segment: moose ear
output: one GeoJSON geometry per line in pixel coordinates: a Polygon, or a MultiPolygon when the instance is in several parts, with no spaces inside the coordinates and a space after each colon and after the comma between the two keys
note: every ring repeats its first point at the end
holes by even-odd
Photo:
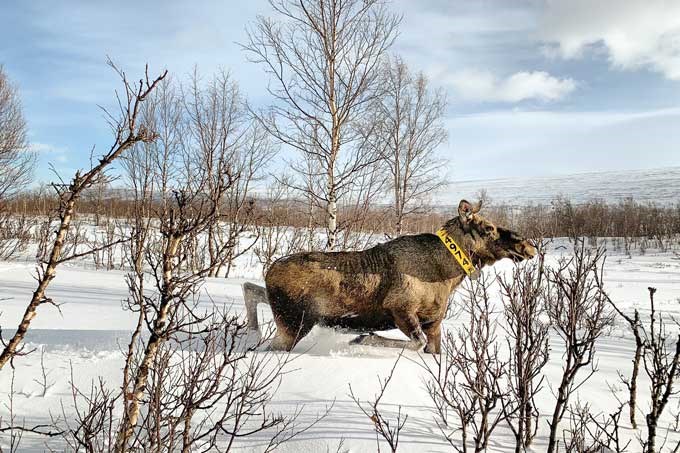
{"type": "Polygon", "coordinates": [[[462,221],[466,222],[469,220],[473,213],[473,206],[466,200],[461,200],[458,207],[458,212],[459,216],[462,221]]]}
{"type": "Polygon", "coordinates": [[[465,222],[469,221],[473,214],[477,213],[481,210],[482,204],[481,200],[474,206],[466,200],[461,200],[458,207],[458,213],[460,218],[465,222]]]}

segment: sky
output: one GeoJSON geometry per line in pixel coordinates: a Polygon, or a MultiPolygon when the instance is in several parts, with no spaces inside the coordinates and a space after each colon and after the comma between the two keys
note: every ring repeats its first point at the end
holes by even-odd
{"type": "MultiPolygon", "coordinates": [[[[399,36],[390,52],[401,55],[413,70],[424,71],[433,86],[444,88],[448,102],[445,124],[449,132],[449,141],[438,150],[452,181],[486,178],[546,176],[604,170],[629,170],[680,166],[680,1],[674,0],[494,0],[394,0],[391,7],[403,17],[399,36]]],[[[268,80],[262,68],[249,62],[238,44],[246,41],[245,27],[259,15],[273,14],[267,0],[127,1],[107,2],[88,0],[7,0],[0,3],[0,63],[20,90],[32,148],[39,154],[35,181],[54,181],[50,165],[63,177],[70,177],[75,169],[87,166],[91,152],[110,147],[111,133],[99,107],[112,107],[119,81],[106,63],[108,55],[132,77],[142,74],[146,62],[152,74],[166,68],[178,79],[184,79],[195,67],[206,76],[220,68],[230,71],[251,103],[264,106],[271,102],[266,90],[268,80]]]]}

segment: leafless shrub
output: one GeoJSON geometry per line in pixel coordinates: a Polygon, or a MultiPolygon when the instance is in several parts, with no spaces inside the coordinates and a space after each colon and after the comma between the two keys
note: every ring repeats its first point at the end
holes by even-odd
{"type": "Polygon", "coordinates": [[[27,427],[24,419],[19,420],[14,408],[14,399],[16,394],[15,387],[15,371],[13,368],[11,372],[10,385],[7,394],[7,401],[4,405],[7,412],[7,416],[4,420],[1,416],[0,419],[0,453],[7,452],[11,453],[20,452],[20,447],[24,434],[28,433],[48,437],[56,437],[60,436],[64,433],[56,429],[53,423],[36,425],[27,427]]]}
{"type": "Polygon", "coordinates": [[[423,361],[423,366],[429,374],[427,389],[432,400],[438,417],[436,421],[442,433],[451,446],[457,451],[467,453],[468,449],[468,435],[471,431],[475,452],[485,451],[493,432],[501,421],[509,415],[502,408],[507,403],[508,391],[505,387],[508,377],[508,362],[501,358],[496,332],[498,323],[493,317],[488,289],[490,284],[484,276],[465,288],[465,295],[462,302],[463,312],[470,319],[456,332],[446,331],[442,340],[442,351],[440,356],[434,355],[435,366],[423,361]]]}
{"type": "MultiPolygon", "coordinates": [[[[223,309],[215,309],[208,319],[161,345],[154,359],[145,391],[148,400],[138,428],[132,436],[128,448],[150,451],[230,451],[238,438],[273,429],[272,443],[283,441],[284,431],[291,430],[292,419],[268,411],[268,405],[281,379],[289,357],[268,353],[253,353],[253,349],[262,345],[264,340],[252,343],[248,337],[245,322],[223,309]]],[[[192,325],[187,312],[181,315],[192,325]]]]}
{"type": "Polygon", "coordinates": [[[547,297],[547,311],[554,329],[564,343],[565,349],[562,361],[562,374],[557,390],[555,405],[549,426],[550,434],[547,453],[555,452],[559,441],[557,437],[559,424],[567,409],[570,397],[580,387],[596,372],[597,365],[594,359],[596,351],[595,347],[597,341],[613,323],[613,314],[607,310],[608,304],[604,290],[601,284],[604,264],[604,249],[600,248],[593,250],[587,248],[583,239],[575,239],[573,245],[573,257],[560,259],[556,268],[550,269],[548,273],[549,291],[547,297]],[[586,368],[587,374],[578,380],[579,372],[586,368]]]}
{"type": "MultiPolygon", "coordinates": [[[[373,229],[369,226],[370,213],[375,202],[384,190],[386,182],[385,176],[381,168],[377,166],[370,166],[354,175],[352,186],[347,188],[342,194],[343,201],[339,203],[340,211],[344,213],[344,219],[338,222],[338,231],[337,244],[344,250],[362,250],[373,244],[376,238],[384,237],[384,222],[380,222],[381,227],[373,229]]],[[[384,212],[373,208],[373,216],[379,216],[384,212]]]]}
{"type": "Polygon", "coordinates": [[[643,368],[650,381],[650,408],[645,417],[647,432],[646,438],[641,438],[640,442],[646,453],[657,453],[663,450],[663,444],[657,447],[657,437],[658,423],[668,403],[672,397],[680,392],[676,387],[676,382],[679,372],[678,368],[680,359],[680,335],[673,337],[667,330],[665,321],[657,311],[654,302],[655,288],[649,287],[650,312],[649,324],[641,327],[642,334],[644,338],[644,349],[642,358],[643,368]]]}
{"type": "Polygon", "coordinates": [[[3,211],[0,205],[0,260],[10,260],[26,250],[32,238],[31,231],[35,224],[35,219],[29,217],[24,215],[14,215],[7,211],[3,211]]]}
{"type": "MultiPolygon", "coordinates": [[[[75,381],[72,365],[70,371],[71,407],[73,414],[67,412],[66,407],[62,401],[62,416],[64,429],[61,439],[68,449],[74,452],[101,453],[110,452],[115,441],[115,430],[118,420],[116,413],[116,405],[122,396],[120,391],[110,388],[105,381],[101,378],[91,382],[89,390],[85,392],[78,387],[75,381]]],[[[58,421],[54,423],[59,425],[58,421]]]]}
{"type": "Polygon", "coordinates": [[[40,352],[40,375],[38,379],[32,380],[39,385],[41,391],[40,396],[44,398],[46,395],[49,388],[53,386],[55,382],[50,382],[49,375],[52,373],[46,369],[44,361],[45,353],[45,348],[46,347],[42,346],[40,352]]]}
{"type": "Polygon", "coordinates": [[[628,393],[629,420],[633,429],[637,429],[636,415],[637,405],[637,385],[641,361],[643,356],[645,345],[644,337],[646,336],[640,317],[639,311],[635,309],[632,317],[622,312],[612,300],[605,294],[607,300],[617,313],[620,316],[626,321],[630,330],[633,334],[635,342],[635,349],[631,374],[629,378],[625,377],[619,370],[618,374],[620,381],[626,386],[628,393]]]}
{"type": "Polygon", "coordinates": [[[539,253],[533,262],[514,266],[511,276],[499,279],[504,307],[506,339],[510,355],[508,365],[508,382],[509,398],[503,406],[508,424],[515,438],[515,452],[519,453],[530,446],[538,428],[538,418],[539,414],[535,399],[536,394],[541,390],[544,377],[541,373],[549,358],[549,324],[541,319],[546,316],[545,301],[545,271],[544,264],[545,254],[544,247],[539,247],[539,253]]]}
{"type": "Polygon", "coordinates": [[[569,426],[562,433],[563,451],[567,453],[603,453],[607,452],[618,453],[625,453],[631,441],[624,442],[620,437],[619,421],[623,410],[623,404],[613,413],[603,417],[597,417],[592,414],[589,403],[583,404],[578,400],[574,405],[570,405],[568,409],[569,415],[569,426]]]}
{"type": "Polygon", "coordinates": [[[623,412],[624,404],[619,404],[618,408],[614,412],[598,417],[590,415],[591,421],[597,428],[604,438],[603,446],[616,453],[623,453],[627,451],[631,441],[630,439],[624,441],[621,436],[620,429],[621,416],[623,412]]]}
{"type": "Polygon", "coordinates": [[[398,449],[400,434],[405,425],[408,418],[408,414],[402,414],[402,408],[400,405],[395,418],[391,420],[386,416],[383,410],[380,406],[381,401],[393,377],[397,365],[402,356],[400,353],[386,378],[379,379],[379,390],[372,401],[367,401],[364,405],[354,393],[349,384],[349,396],[366,417],[372,422],[376,435],[377,452],[380,453],[380,447],[381,439],[387,443],[392,453],[396,452],[398,449]]]}
{"type": "Polygon", "coordinates": [[[262,266],[264,275],[276,258],[304,250],[306,238],[302,229],[289,226],[284,219],[293,215],[290,211],[299,212],[295,203],[289,201],[291,192],[287,184],[277,181],[268,187],[267,196],[261,203],[263,205],[262,212],[257,220],[260,231],[258,244],[253,249],[256,257],[262,266]]]}
{"type": "Polygon", "coordinates": [[[116,268],[115,258],[122,254],[122,249],[129,240],[125,232],[125,227],[124,223],[115,219],[106,218],[99,221],[99,228],[94,231],[93,237],[88,239],[89,246],[96,251],[91,255],[96,269],[112,270],[116,268]]]}

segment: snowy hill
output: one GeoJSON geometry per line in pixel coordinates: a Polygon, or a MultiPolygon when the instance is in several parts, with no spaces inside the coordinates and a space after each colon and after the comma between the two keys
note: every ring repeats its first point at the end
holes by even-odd
{"type": "Polygon", "coordinates": [[[577,203],[592,199],[601,199],[614,203],[630,197],[638,201],[646,201],[666,205],[672,205],[680,201],[680,167],[646,170],[595,172],[560,176],[480,180],[452,181],[445,191],[436,196],[436,200],[449,205],[454,200],[472,197],[484,188],[495,204],[525,205],[530,203],[537,204],[547,204],[556,197],[562,195],[577,203]]]}

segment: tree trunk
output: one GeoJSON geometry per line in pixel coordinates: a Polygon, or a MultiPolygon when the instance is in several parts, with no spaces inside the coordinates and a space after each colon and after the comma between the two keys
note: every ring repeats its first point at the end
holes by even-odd
{"type": "Polygon", "coordinates": [[[633,368],[630,380],[629,391],[629,412],[630,422],[633,429],[637,429],[636,416],[636,405],[637,383],[637,379],[639,372],[640,363],[642,355],[643,343],[638,329],[639,319],[639,314],[636,309],[634,320],[635,324],[634,328],[634,332],[636,344],[636,348],[633,363],[633,368]]]}
{"type": "Polygon", "coordinates": [[[57,233],[44,274],[40,276],[38,286],[34,292],[31,300],[27,307],[16,332],[6,345],[0,355],[0,369],[16,355],[18,346],[23,340],[30,326],[31,321],[36,315],[36,310],[38,306],[45,302],[45,292],[49,284],[54,278],[56,274],[56,267],[59,262],[62,250],[71,222],[73,215],[76,198],[72,194],[66,202],[61,220],[60,226],[57,233]]]}
{"type": "Polygon", "coordinates": [[[334,250],[336,246],[337,242],[337,204],[335,198],[335,194],[329,196],[329,200],[327,204],[327,239],[326,250],[334,250]]]}
{"type": "Polygon", "coordinates": [[[140,412],[141,404],[148,378],[150,367],[156,356],[158,349],[163,341],[162,333],[165,329],[173,298],[171,286],[172,275],[174,266],[174,260],[181,241],[181,236],[170,236],[164,252],[163,261],[163,283],[164,289],[161,299],[160,309],[157,317],[154,321],[153,329],[147,343],[141,363],[136,373],[133,389],[130,395],[124,395],[130,399],[128,408],[117,434],[115,449],[116,453],[124,453],[127,449],[127,444],[137,424],[140,412]]]}
{"type": "Polygon", "coordinates": [[[646,453],[657,453],[655,447],[656,432],[657,426],[657,421],[656,416],[652,414],[648,414],[646,418],[648,431],[646,447],[646,453]]]}
{"type": "Polygon", "coordinates": [[[547,447],[546,453],[555,453],[557,445],[557,429],[562,417],[563,412],[563,408],[567,401],[567,382],[563,381],[558,390],[557,400],[551,423],[550,424],[550,432],[548,448],[547,447]]]}

